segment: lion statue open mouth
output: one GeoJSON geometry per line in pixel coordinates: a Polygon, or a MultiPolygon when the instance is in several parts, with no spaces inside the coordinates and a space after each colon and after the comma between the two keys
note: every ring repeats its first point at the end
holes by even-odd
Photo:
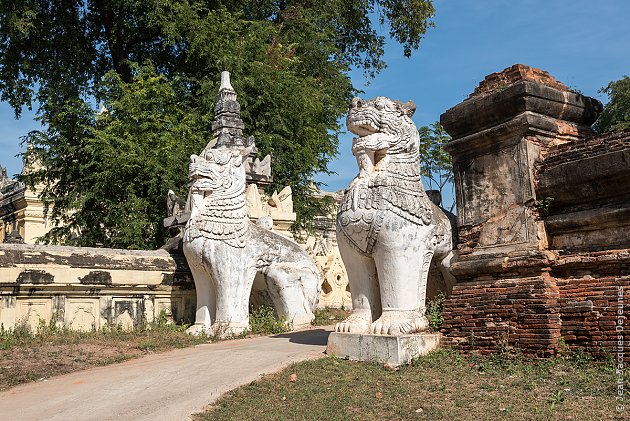
{"type": "MultiPolygon", "coordinates": [[[[335,328],[340,332],[399,335],[420,332],[427,328],[428,322],[425,316],[426,286],[431,259],[442,261],[452,252],[451,224],[446,215],[430,201],[422,185],[420,176],[418,132],[411,118],[416,107],[411,101],[404,104],[381,96],[368,101],[355,98],[350,105],[347,120],[347,128],[359,137],[353,139],[352,150],[357,160],[359,173],[346,191],[337,216],[336,226],[339,249],[348,273],[353,302],[353,313],[335,328]]],[[[445,269],[444,276],[453,277],[445,269]]]]}

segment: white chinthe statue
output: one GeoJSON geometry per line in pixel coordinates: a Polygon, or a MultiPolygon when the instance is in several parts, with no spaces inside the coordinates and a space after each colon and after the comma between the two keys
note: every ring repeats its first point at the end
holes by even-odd
{"type": "Polygon", "coordinates": [[[253,283],[257,274],[262,275],[269,295],[277,313],[295,328],[309,326],[321,291],[321,276],[312,258],[293,241],[249,220],[245,198],[247,157],[254,148],[253,138],[242,138],[242,122],[240,118],[240,107],[236,101],[236,94],[230,85],[228,72],[224,72],[215,110],[215,121],[212,140],[199,156],[192,155],[189,169],[189,196],[187,206],[191,213],[183,233],[183,250],[194,279],[197,295],[197,306],[195,324],[189,328],[188,333],[197,334],[202,332],[217,333],[223,336],[235,335],[249,329],[249,301],[253,283]]]}
{"type": "Polygon", "coordinates": [[[351,315],[335,327],[337,332],[386,335],[399,335],[423,332],[428,326],[425,310],[427,280],[432,258],[441,263],[443,276],[453,279],[445,265],[450,261],[452,246],[451,224],[446,215],[430,201],[423,188],[420,176],[418,131],[411,119],[416,107],[411,101],[405,104],[381,96],[368,101],[355,98],[350,106],[347,118],[347,128],[359,137],[354,139],[352,149],[358,163],[359,172],[346,191],[338,213],[336,225],[338,246],[349,277],[353,306],[351,315]]]}

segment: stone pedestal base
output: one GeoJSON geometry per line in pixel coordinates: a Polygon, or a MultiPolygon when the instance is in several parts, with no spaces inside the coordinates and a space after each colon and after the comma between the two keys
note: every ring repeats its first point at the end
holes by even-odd
{"type": "Polygon", "coordinates": [[[439,333],[433,334],[419,334],[395,336],[345,333],[334,332],[329,335],[326,354],[361,361],[374,361],[396,365],[409,364],[413,358],[423,355],[438,348],[441,336],[439,333]]]}

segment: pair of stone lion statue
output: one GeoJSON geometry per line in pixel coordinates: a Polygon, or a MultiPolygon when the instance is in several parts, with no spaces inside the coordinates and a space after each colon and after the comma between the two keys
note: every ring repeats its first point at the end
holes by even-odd
{"type": "MultiPolygon", "coordinates": [[[[345,192],[336,220],[336,226],[339,249],[348,274],[353,304],[352,314],[335,328],[340,332],[398,335],[420,332],[428,328],[425,313],[427,279],[431,262],[447,263],[452,247],[451,225],[444,212],[429,200],[420,180],[418,131],[411,119],[415,106],[411,102],[404,104],[381,96],[368,101],[353,99],[347,117],[347,128],[359,137],[354,139],[352,149],[358,163],[359,173],[345,192]]],[[[221,326],[224,333],[235,334],[247,329],[249,297],[255,277],[262,276],[278,313],[298,327],[309,324],[320,293],[321,277],[311,258],[294,242],[249,221],[245,204],[245,169],[243,163],[254,144],[238,148],[222,147],[206,148],[202,154],[191,158],[189,205],[192,214],[184,230],[183,249],[194,277],[197,290],[197,308],[195,324],[189,330],[193,334],[221,326]]],[[[450,277],[446,265],[442,265],[444,277],[450,277]]]]}

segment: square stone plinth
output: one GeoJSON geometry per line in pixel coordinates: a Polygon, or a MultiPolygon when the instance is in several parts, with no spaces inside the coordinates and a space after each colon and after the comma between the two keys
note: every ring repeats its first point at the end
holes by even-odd
{"type": "Polygon", "coordinates": [[[423,334],[403,335],[397,336],[345,333],[333,332],[329,335],[326,354],[358,361],[374,361],[396,365],[409,364],[412,359],[425,354],[438,348],[441,336],[439,333],[431,334],[427,333],[423,334]]]}

